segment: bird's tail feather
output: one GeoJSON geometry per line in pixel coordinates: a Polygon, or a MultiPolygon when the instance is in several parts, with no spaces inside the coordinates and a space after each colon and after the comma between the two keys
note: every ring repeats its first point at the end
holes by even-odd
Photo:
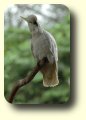
{"type": "Polygon", "coordinates": [[[41,71],[43,75],[43,85],[46,87],[53,87],[59,84],[59,82],[57,72],[58,72],[57,68],[57,64],[55,63],[52,64],[48,63],[48,64],[44,66],[41,70],[41,71]]]}

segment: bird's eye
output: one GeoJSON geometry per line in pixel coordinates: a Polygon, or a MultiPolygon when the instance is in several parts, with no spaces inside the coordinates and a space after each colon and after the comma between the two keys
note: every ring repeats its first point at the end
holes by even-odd
{"type": "Polygon", "coordinates": [[[31,23],[33,22],[28,22],[31,23]]]}
{"type": "Polygon", "coordinates": [[[34,21],[33,24],[37,26],[38,26],[38,25],[37,21],[34,21]]]}

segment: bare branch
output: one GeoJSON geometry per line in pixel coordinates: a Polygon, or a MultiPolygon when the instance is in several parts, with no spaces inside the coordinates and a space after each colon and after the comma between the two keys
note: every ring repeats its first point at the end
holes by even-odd
{"type": "Polygon", "coordinates": [[[13,88],[11,93],[8,99],[8,102],[12,103],[16,94],[20,87],[21,87],[29,83],[35,76],[40,70],[40,69],[47,64],[45,63],[49,63],[48,62],[47,58],[42,59],[44,60],[39,61],[39,62],[34,68],[30,74],[25,77],[25,78],[18,81],[13,88]]]}

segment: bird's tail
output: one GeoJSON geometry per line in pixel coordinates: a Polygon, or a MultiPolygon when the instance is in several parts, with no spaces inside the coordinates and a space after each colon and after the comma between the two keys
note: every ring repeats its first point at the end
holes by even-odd
{"type": "Polygon", "coordinates": [[[58,76],[57,72],[58,72],[57,64],[55,63],[52,64],[48,63],[48,64],[44,66],[41,70],[41,71],[43,75],[43,85],[46,87],[53,87],[59,84],[58,76]]]}

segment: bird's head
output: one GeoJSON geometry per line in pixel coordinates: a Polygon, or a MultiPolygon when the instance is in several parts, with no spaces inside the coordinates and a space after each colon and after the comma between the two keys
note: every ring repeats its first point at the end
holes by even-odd
{"type": "Polygon", "coordinates": [[[24,17],[20,16],[21,18],[25,20],[28,24],[32,25],[36,25],[37,26],[38,25],[37,21],[37,17],[34,15],[29,15],[28,17],[24,17]]]}
{"type": "Polygon", "coordinates": [[[37,20],[37,17],[34,15],[30,15],[27,17],[22,17],[21,15],[21,18],[25,20],[28,24],[31,32],[34,33],[38,32],[40,28],[40,26],[37,20]]]}

